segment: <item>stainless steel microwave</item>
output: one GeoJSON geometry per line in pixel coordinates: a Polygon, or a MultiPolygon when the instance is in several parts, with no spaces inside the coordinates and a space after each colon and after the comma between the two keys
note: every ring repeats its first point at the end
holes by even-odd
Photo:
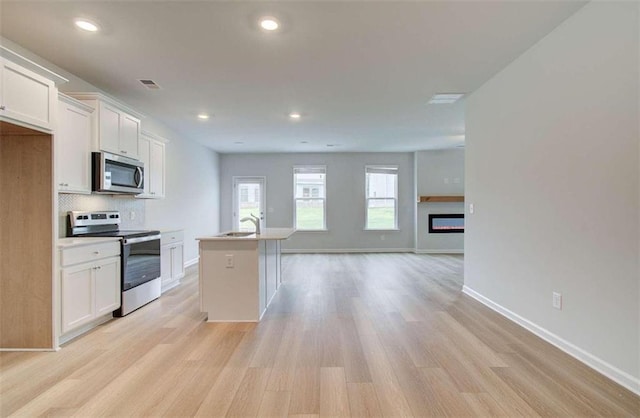
{"type": "Polygon", "coordinates": [[[139,194],[143,192],[144,184],[144,164],[140,161],[126,157],[104,152],[92,152],[92,189],[94,192],[112,194],[118,193],[139,194]]]}

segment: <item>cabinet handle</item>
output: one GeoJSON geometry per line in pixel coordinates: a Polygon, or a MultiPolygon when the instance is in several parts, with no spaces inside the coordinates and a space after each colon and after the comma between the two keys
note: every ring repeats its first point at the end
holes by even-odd
{"type": "Polygon", "coordinates": [[[64,183],[59,183],[59,186],[64,186],[64,183]]]}
{"type": "Polygon", "coordinates": [[[0,105],[0,110],[5,110],[6,109],[4,105],[0,105]]]}
{"type": "Polygon", "coordinates": [[[99,251],[94,251],[94,254],[97,255],[99,254],[99,251]]]}
{"type": "Polygon", "coordinates": [[[124,154],[127,154],[127,151],[122,150],[120,151],[124,154]]]}

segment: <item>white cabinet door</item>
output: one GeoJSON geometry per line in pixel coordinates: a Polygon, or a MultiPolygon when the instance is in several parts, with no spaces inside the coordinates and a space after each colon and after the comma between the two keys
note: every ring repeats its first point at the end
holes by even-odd
{"type": "Polygon", "coordinates": [[[120,281],[120,257],[113,257],[102,261],[94,271],[95,289],[95,316],[98,317],[112,312],[120,307],[121,290],[120,281]]]}
{"type": "Polygon", "coordinates": [[[138,198],[148,198],[152,197],[150,193],[150,161],[151,139],[143,135],[141,135],[139,139],[139,159],[144,165],[144,170],[143,193],[135,196],[138,198]]]}
{"type": "Polygon", "coordinates": [[[138,143],[140,132],[140,120],[125,113],[120,113],[120,129],[119,150],[118,154],[131,158],[136,159],[138,158],[138,143]]]}
{"type": "Polygon", "coordinates": [[[74,99],[62,98],[58,102],[58,122],[55,134],[55,141],[57,145],[56,153],[58,182],[58,188],[59,192],[90,194],[91,190],[90,165],[91,153],[91,111],[89,107],[79,104],[75,104],[69,101],[74,99]]]}
{"type": "Polygon", "coordinates": [[[161,280],[163,287],[168,283],[172,281],[172,245],[166,245],[161,247],[161,280]]]}
{"type": "Polygon", "coordinates": [[[183,238],[184,234],[182,230],[175,230],[173,231],[166,231],[162,233],[161,242],[161,266],[162,288],[163,292],[178,285],[180,280],[185,275],[184,266],[184,249],[183,238]]]}
{"type": "Polygon", "coordinates": [[[178,243],[172,248],[171,259],[171,273],[172,279],[176,280],[184,277],[184,247],[182,243],[178,243]]]}
{"type": "Polygon", "coordinates": [[[145,133],[142,133],[138,142],[139,146],[139,160],[144,163],[145,176],[144,183],[144,192],[136,197],[141,198],[164,198],[165,192],[165,143],[157,140],[145,133]]]}
{"type": "Polygon", "coordinates": [[[165,144],[158,141],[151,141],[150,146],[150,169],[147,173],[147,178],[150,182],[150,188],[149,190],[152,197],[157,198],[163,198],[165,194],[164,178],[165,174],[165,144]]]}
{"type": "Polygon", "coordinates": [[[93,280],[94,265],[83,264],[79,266],[62,269],[61,297],[62,329],[62,333],[67,332],[92,320],[95,315],[93,280]]]}
{"type": "Polygon", "coordinates": [[[116,108],[106,103],[99,103],[99,109],[98,122],[99,142],[101,150],[118,154],[121,154],[119,145],[120,139],[120,111],[116,108]]]}
{"type": "Polygon", "coordinates": [[[0,103],[0,116],[38,128],[48,131],[53,130],[53,115],[57,91],[54,82],[1,57],[0,60],[1,64],[0,73],[1,78],[0,103]]]}

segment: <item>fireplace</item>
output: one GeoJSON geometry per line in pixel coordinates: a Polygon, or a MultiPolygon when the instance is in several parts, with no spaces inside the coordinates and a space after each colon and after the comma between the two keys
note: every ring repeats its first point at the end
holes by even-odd
{"type": "Polygon", "coordinates": [[[429,214],[429,233],[464,233],[464,214],[429,214]]]}

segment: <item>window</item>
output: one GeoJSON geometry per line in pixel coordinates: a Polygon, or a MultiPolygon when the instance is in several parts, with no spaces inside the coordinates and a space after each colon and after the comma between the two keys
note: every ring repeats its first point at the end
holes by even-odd
{"type": "Polygon", "coordinates": [[[326,230],[326,168],[322,166],[296,166],[294,169],[294,206],[295,228],[301,230],[326,230]]]}
{"type": "Polygon", "coordinates": [[[385,166],[368,166],[365,168],[366,174],[366,220],[365,229],[372,229],[381,230],[390,229],[397,229],[397,177],[398,168],[385,166]]]}

